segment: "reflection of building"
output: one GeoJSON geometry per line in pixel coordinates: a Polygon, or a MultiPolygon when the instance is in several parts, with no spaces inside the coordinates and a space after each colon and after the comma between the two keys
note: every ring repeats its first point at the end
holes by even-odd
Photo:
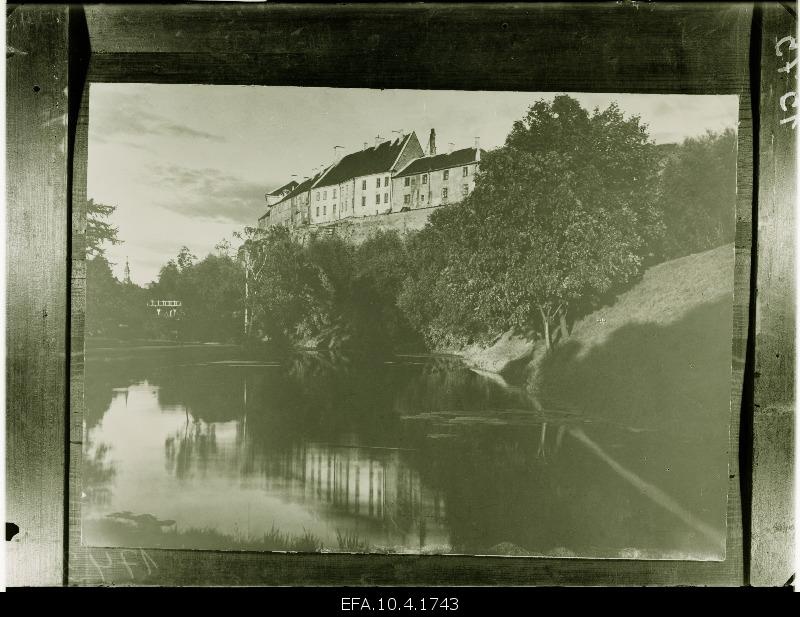
{"type": "Polygon", "coordinates": [[[285,448],[264,450],[254,445],[247,432],[247,419],[239,421],[215,424],[196,421],[167,438],[165,449],[169,469],[179,477],[190,477],[195,469],[203,473],[213,464],[216,473],[229,474],[231,478],[262,478],[264,488],[270,493],[290,502],[304,504],[308,509],[325,511],[325,519],[346,529],[356,526],[362,540],[368,536],[372,544],[379,544],[389,538],[406,548],[448,545],[443,496],[424,486],[418,473],[403,460],[403,451],[397,449],[333,445],[312,443],[285,448]]]}
{"type": "Polygon", "coordinates": [[[157,315],[160,316],[173,317],[177,315],[178,309],[180,309],[182,305],[181,301],[177,300],[150,300],[147,305],[150,308],[155,309],[157,315]]]}
{"type": "Polygon", "coordinates": [[[362,150],[336,159],[333,164],[288,192],[279,200],[268,203],[269,209],[259,219],[259,227],[282,225],[293,227],[334,224],[338,221],[393,214],[402,211],[434,207],[459,202],[474,189],[475,176],[481,157],[481,151],[476,140],[475,146],[437,155],[435,130],[431,129],[426,155],[414,131],[392,141],[377,137],[372,148],[365,142],[362,150]]]}

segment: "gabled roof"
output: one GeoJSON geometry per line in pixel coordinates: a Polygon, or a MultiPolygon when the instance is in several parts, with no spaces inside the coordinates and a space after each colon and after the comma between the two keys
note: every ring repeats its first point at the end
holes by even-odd
{"type": "Polygon", "coordinates": [[[272,191],[267,193],[268,196],[277,196],[281,195],[284,191],[290,191],[297,187],[298,183],[293,180],[278,188],[277,188],[272,191]]]}
{"type": "Polygon", "coordinates": [[[345,156],[326,173],[315,186],[314,188],[335,185],[357,177],[386,172],[390,171],[393,165],[413,135],[413,132],[393,141],[384,142],[375,147],[368,148],[345,156]]]}
{"type": "Polygon", "coordinates": [[[287,195],[280,200],[269,207],[266,213],[259,218],[260,221],[269,216],[271,209],[278,205],[283,203],[309,190],[315,181],[320,178],[324,172],[320,172],[310,178],[307,178],[295,186],[287,195]]]}
{"type": "Polygon", "coordinates": [[[314,184],[324,173],[324,171],[316,174],[310,178],[306,178],[282,199],[274,204],[273,207],[291,199],[309,190],[314,184]]]}
{"type": "MultiPolygon", "coordinates": [[[[413,160],[394,177],[401,177],[443,169],[457,167],[477,162],[477,148],[467,148],[448,153],[423,157],[413,160]]],[[[481,156],[486,152],[481,149],[481,156]]]]}

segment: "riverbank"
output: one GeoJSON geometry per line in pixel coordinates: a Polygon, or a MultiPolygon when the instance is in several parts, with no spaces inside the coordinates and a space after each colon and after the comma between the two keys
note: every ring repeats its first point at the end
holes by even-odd
{"type": "Polygon", "coordinates": [[[586,388],[586,381],[566,378],[575,375],[577,369],[596,363],[591,358],[603,357],[603,366],[593,367],[606,375],[619,374],[612,382],[641,373],[649,364],[654,375],[638,375],[647,382],[661,378],[667,383],[673,380],[662,372],[666,363],[686,363],[692,356],[707,363],[719,361],[729,369],[734,253],[733,243],[662,263],[648,269],[639,283],[616,298],[613,304],[601,308],[576,322],[569,337],[559,342],[547,357],[543,343],[520,333],[506,332],[489,347],[475,346],[449,352],[459,355],[472,369],[499,374],[511,382],[524,384],[539,396],[542,392],[578,387],[592,397],[591,389],[586,388]],[[679,349],[690,355],[681,358],[674,357],[679,349]],[[647,358],[640,358],[642,349],[648,350],[647,358]]]}

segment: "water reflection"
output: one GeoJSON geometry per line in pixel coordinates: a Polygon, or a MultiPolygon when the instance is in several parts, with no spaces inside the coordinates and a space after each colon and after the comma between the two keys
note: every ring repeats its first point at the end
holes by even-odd
{"type": "Polygon", "coordinates": [[[237,348],[198,347],[104,350],[90,353],[86,365],[87,403],[84,472],[84,541],[89,544],[193,548],[463,553],[480,554],[721,558],[724,551],[726,444],[695,440],[671,425],[630,427],[565,411],[540,411],[525,394],[470,371],[454,358],[400,355],[385,363],[306,352],[282,359],[249,357],[237,348]]]}

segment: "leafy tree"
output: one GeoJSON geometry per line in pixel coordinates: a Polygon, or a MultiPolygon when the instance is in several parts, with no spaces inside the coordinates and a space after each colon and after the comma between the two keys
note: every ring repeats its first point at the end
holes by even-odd
{"type": "Polygon", "coordinates": [[[664,214],[666,230],[664,238],[664,258],[671,258],[706,250],[733,241],[735,230],[736,176],[736,133],[728,129],[721,133],[709,132],[702,137],[687,139],[666,159],[662,174],[662,189],[659,205],[664,214]]]}
{"type": "Polygon", "coordinates": [[[416,345],[419,337],[398,305],[398,298],[409,270],[410,260],[407,242],[395,231],[379,231],[369,237],[355,249],[352,288],[352,310],[353,330],[360,334],[360,338],[372,348],[416,345]]]}
{"type": "Polygon", "coordinates": [[[262,230],[246,230],[245,240],[240,250],[240,261],[244,262],[251,283],[247,302],[252,308],[252,322],[255,327],[255,333],[274,341],[294,341],[307,337],[315,336],[330,326],[330,300],[333,294],[333,289],[323,270],[311,261],[305,248],[292,238],[291,232],[282,225],[262,230]]]}
{"type": "Polygon", "coordinates": [[[122,307],[120,295],[118,291],[119,283],[114,276],[109,263],[101,253],[86,261],[87,271],[86,306],[85,325],[87,335],[110,334],[119,321],[119,313],[122,307]]]}
{"type": "Polygon", "coordinates": [[[225,254],[211,254],[200,260],[184,245],[174,259],[169,261],[161,269],[157,280],[148,291],[151,299],[180,300],[182,305],[175,323],[182,339],[223,341],[234,340],[241,336],[241,318],[243,307],[243,284],[244,274],[237,261],[225,254]]]}
{"type": "Polygon", "coordinates": [[[86,333],[91,336],[95,335],[127,338],[141,334],[147,316],[146,301],[147,291],[132,283],[122,283],[115,278],[110,264],[102,253],[87,260],[86,317],[85,315],[86,333]]]}
{"type": "Polygon", "coordinates": [[[423,330],[432,345],[485,341],[510,328],[539,332],[549,349],[557,323],[565,335],[568,311],[582,311],[588,303],[636,278],[664,230],[656,206],[657,152],[638,116],[624,117],[616,105],[589,113],[569,96],[557,96],[552,103],[537,101],[522,120],[515,122],[504,146],[483,156],[475,189],[462,204],[436,212],[415,242],[415,265],[399,299],[415,326],[423,330]]]}

